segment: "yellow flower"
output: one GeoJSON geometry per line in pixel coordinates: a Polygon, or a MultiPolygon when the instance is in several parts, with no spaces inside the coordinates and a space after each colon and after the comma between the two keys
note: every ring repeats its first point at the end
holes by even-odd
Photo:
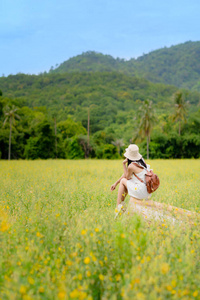
{"type": "Polygon", "coordinates": [[[193,297],[197,297],[198,295],[198,291],[197,290],[193,293],[193,297]]]}
{"type": "Polygon", "coordinates": [[[60,291],[58,294],[58,299],[60,300],[65,299],[66,295],[67,294],[63,291],[60,291]]]}
{"type": "Polygon", "coordinates": [[[115,277],[116,281],[120,281],[121,277],[120,273],[119,275],[118,273],[115,277]]]}
{"type": "Polygon", "coordinates": [[[104,276],[101,274],[100,273],[99,278],[102,282],[104,280],[104,276]]]}
{"type": "Polygon", "coordinates": [[[76,289],[74,290],[70,293],[70,297],[73,299],[78,297],[79,295],[79,291],[76,289]]]}
{"type": "Polygon", "coordinates": [[[163,274],[167,274],[169,271],[169,267],[168,263],[162,263],[161,267],[161,271],[163,274]]]}
{"type": "Polygon", "coordinates": [[[43,287],[40,287],[39,289],[39,293],[44,293],[44,291],[45,291],[43,287]]]}
{"type": "Polygon", "coordinates": [[[82,280],[82,274],[79,273],[77,276],[78,280],[82,280]]]}
{"type": "Polygon", "coordinates": [[[83,300],[87,297],[87,293],[86,293],[82,291],[80,291],[79,298],[79,300],[83,300]]]}
{"type": "Polygon", "coordinates": [[[95,263],[97,260],[97,259],[93,254],[92,259],[95,263]]]}
{"type": "Polygon", "coordinates": [[[176,284],[176,280],[172,280],[171,284],[172,284],[173,287],[176,287],[177,283],[176,284]]]}
{"type": "Polygon", "coordinates": [[[143,293],[140,292],[136,294],[136,299],[141,300],[145,299],[143,300],[147,299],[146,298],[143,293]]]}
{"type": "Polygon", "coordinates": [[[125,238],[125,234],[121,234],[121,238],[125,238]]]}
{"type": "Polygon", "coordinates": [[[83,229],[81,232],[82,235],[85,235],[87,232],[88,231],[83,229]]]}
{"type": "Polygon", "coordinates": [[[69,267],[70,266],[73,264],[72,261],[68,260],[67,259],[66,263],[69,267]]]}
{"type": "Polygon", "coordinates": [[[25,286],[22,285],[20,288],[20,290],[19,290],[21,294],[25,294],[27,290],[25,286]]]}
{"type": "Polygon", "coordinates": [[[42,237],[42,234],[39,232],[37,232],[36,235],[38,237],[42,237]]]}
{"type": "Polygon", "coordinates": [[[91,272],[89,271],[86,272],[87,277],[90,277],[91,276],[91,272]]]}
{"type": "Polygon", "coordinates": [[[4,232],[8,230],[9,228],[9,224],[5,221],[3,221],[1,222],[0,231],[4,232]]]}
{"type": "Polygon", "coordinates": [[[23,298],[23,300],[33,300],[33,298],[32,297],[28,295],[24,295],[23,298]]]}
{"type": "Polygon", "coordinates": [[[95,232],[99,232],[99,228],[95,228],[95,232]]]}
{"type": "Polygon", "coordinates": [[[28,277],[28,281],[32,286],[35,282],[34,279],[32,277],[28,277]]]}
{"type": "Polygon", "coordinates": [[[140,279],[138,278],[137,278],[133,281],[136,283],[140,283],[140,279]]]}
{"type": "Polygon", "coordinates": [[[87,256],[84,260],[85,265],[86,264],[89,264],[90,262],[90,258],[88,257],[87,256]]]}

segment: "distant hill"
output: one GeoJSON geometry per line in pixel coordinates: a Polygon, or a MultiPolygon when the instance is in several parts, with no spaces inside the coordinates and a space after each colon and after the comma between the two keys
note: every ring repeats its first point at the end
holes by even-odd
{"type": "Polygon", "coordinates": [[[105,55],[92,51],[86,52],[70,59],[62,63],[56,68],[50,70],[50,73],[81,72],[111,72],[115,71],[124,73],[125,74],[145,78],[153,82],[158,83],[156,82],[173,85],[183,88],[200,91],[200,42],[188,42],[167,48],[167,47],[146,54],[136,59],[131,59],[128,61],[119,58],[115,59],[109,55],[105,55]]]}
{"type": "MultiPolygon", "coordinates": [[[[172,84],[182,88],[187,88],[191,89],[198,88],[198,81],[200,86],[200,42],[186,42],[186,43],[175,46],[169,48],[165,48],[154,51],[148,54],[138,58],[137,61],[133,60],[133,66],[136,65],[138,73],[138,75],[155,82],[162,82],[166,84],[172,84]]],[[[128,63],[131,64],[131,59],[128,63]]]]}
{"type": "Polygon", "coordinates": [[[94,51],[90,51],[83,53],[80,55],[73,57],[66,61],[60,64],[60,66],[53,70],[51,68],[50,72],[55,73],[77,72],[106,72],[119,71],[124,61],[123,59],[115,59],[111,56],[109,55],[105,55],[101,53],[98,53],[94,51]]]}

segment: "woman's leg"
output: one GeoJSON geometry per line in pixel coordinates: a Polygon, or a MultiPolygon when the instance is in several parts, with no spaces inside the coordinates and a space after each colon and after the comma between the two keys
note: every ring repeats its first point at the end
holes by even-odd
{"type": "Polygon", "coordinates": [[[123,202],[128,192],[127,189],[127,180],[128,179],[124,178],[122,179],[121,179],[118,191],[117,204],[117,205],[121,204],[122,200],[123,202]]]}

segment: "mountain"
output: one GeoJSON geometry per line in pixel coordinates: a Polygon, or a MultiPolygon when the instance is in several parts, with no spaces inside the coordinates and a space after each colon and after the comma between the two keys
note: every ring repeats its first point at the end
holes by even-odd
{"type": "Polygon", "coordinates": [[[162,83],[176,86],[182,88],[200,91],[200,41],[194,42],[189,41],[185,43],[156,50],[135,59],[126,60],[117,58],[116,59],[109,55],[105,55],[92,51],[86,52],[70,59],[62,63],[56,68],[50,70],[50,73],[81,72],[112,72],[114,71],[121,72],[128,75],[145,78],[156,83],[162,83]]]}
{"type": "Polygon", "coordinates": [[[56,73],[77,72],[105,72],[120,71],[120,66],[123,64],[124,60],[122,59],[115,59],[111,56],[109,55],[105,55],[101,53],[98,53],[94,51],[88,51],[70,59],[60,64],[60,66],[53,70],[52,68],[50,71],[52,73],[56,73]]]}
{"type": "MultiPolygon", "coordinates": [[[[162,82],[166,84],[172,84],[182,88],[194,89],[198,82],[200,83],[200,42],[186,42],[186,43],[175,46],[169,48],[165,48],[154,51],[137,59],[136,64],[138,72],[138,75],[150,80],[154,82],[162,82]]],[[[135,60],[133,60],[133,67],[135,64],[135,60]]],[[[129,65],[131,62],[129,60],[129,65]]]]}

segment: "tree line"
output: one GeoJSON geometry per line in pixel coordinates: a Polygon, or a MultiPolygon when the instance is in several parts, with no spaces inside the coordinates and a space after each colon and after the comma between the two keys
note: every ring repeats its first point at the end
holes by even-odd
{"type": "Polygon", "coordinates": [[[120,158],[129,143],[135,143],[139,144],[142,154],[148,158],[200,158],[200,109],[197,107],[196,111],[188,111],[191,105],[185,92],[178,90],[171,95],[170,112],[159,109],[159,105],[148,98],[143,100],[137,99],[133,110],[120,111],[116,113],[115,122],[108,122],[102,125],[101,121],[106,119],[97,114],[100,106],[89,101],[84,109],[80,107],[75,107],[75,114],[69,114],[69,107],[67,113],[62,114],[61,111],[43,106],[27,107],[21,99],[5,97],[0,90],[0,157],[3,159],[33,159],[64,158],[69,159],[94,158],[113,159],[120,158]],[[82,120],[78,120],[77,116],[84,111],[86,117],[82,120]]]}

